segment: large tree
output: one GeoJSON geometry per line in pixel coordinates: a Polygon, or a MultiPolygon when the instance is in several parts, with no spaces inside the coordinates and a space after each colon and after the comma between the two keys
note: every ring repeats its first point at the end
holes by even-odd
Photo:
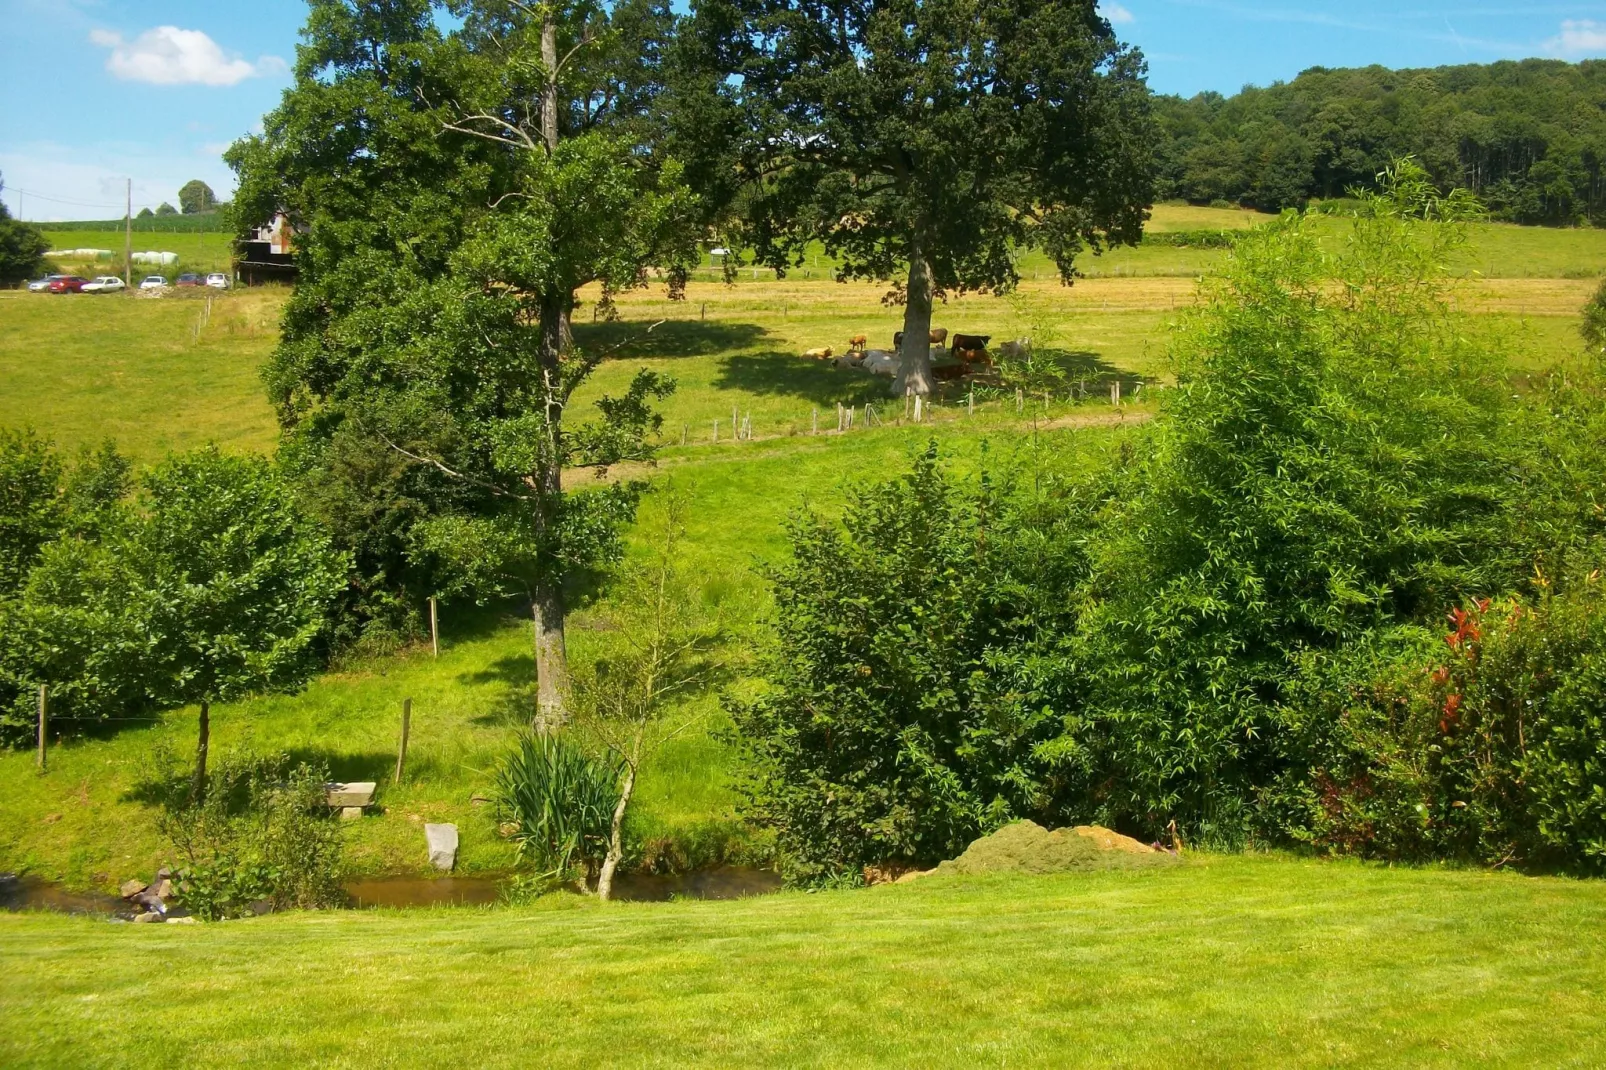
{"type": "Polygon", "coordinates": [[[933,299],[968,290],[1006,291],[1017,282],[1016,257],[1027,246],[1044,249],[1069,283],[1080,250],[1138,241],[1152,195],[1154,133],[1141,54],[1119,42],[1093,0],[700,0],[696,33],[728,76],[719,90],[746,133],[738,157],[753,186],[743,214],[757,259],[784,272],[816,241],[838,260],[840,277],[897,281],[893,296],[905,305],[903,385],[921,393],[932,389],[927,342],[933,299]]]}
{"type": "Polygon", "coordinates": [[[178,198],[183,214],[198,214],[213,210],[217,204],[215,194],[208,184],[198,179],[194,179],[185,184],[178,192],[178,198]]]}
{"type": "Polygon", "coordinates": [[[695,251],[695,207],[676,164],[661,151],[649,104],[659,91],[655,57],[673,21],[660,0],[541,5],[508,0],[470,0],[450,6],[459,26],[443,35],[426,0],[315,0],[298,57],[296,85],[266,122],[264,136],[238,144],[229,157],[242,175],[235,222],[243,227],[282,209],[297,224],[300,280],[268,378],[308,485],[370,579],[370,597],[410,586],[412,596],[453,587],[483,594],[508,585],[530,595],[535,625],[539,723],[560,722],[566,707],[563,580],[612,551],[611,530],[626,513],[623,491],[563,492],[564,468],[645,456],[650,400],[668,388],[661,378],[641,377],[626,397],[604,402],[593,425],[566,427],[569,399],[602,357],[575,348],[568,325],[577,289],[600,282],[604,297],[644,282],[650,265],[666,265],[677,278],[695,251]]]}
{"type": "MultiPolygon", "coordinates": [[[[4,203],[0,201],[0,286],[11,286],[35,275],[44,268],[44,255],[51,245],[39,229],[19,220],[13,219],[4,203]]],[[[4,190],[4,183],[0,180],[0,191],[4,190]]]]}

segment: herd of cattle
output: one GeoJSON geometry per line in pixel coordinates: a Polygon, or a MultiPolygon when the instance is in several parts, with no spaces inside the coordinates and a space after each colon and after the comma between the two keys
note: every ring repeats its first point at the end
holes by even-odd
{"type": "MultiPolygon", "coordinates": [[[[945,327],[930,330],[929,341],[933,375],[939,379],[959,379],[980,369],[991,369],[994,362],[988,348],[991,336],[959,334],[950,335],[945,327]]],[[[869,349],[867,336],[861,334],[849,339],[847,351],[837,357],[832,346],[806,350],[804,357],[835,361],[838,367],[863,370],[894,379],[900,373],[904,335],[901,331],[894,334],[892,348],[888,350],[869,349]]],[[[999,353],[1006,358],[1023,356],[1030,343],[1027,339],[1002,342],[999,353]]]]}

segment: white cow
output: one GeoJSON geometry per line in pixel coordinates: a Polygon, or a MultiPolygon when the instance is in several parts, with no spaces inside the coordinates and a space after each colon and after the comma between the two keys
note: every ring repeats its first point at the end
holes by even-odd
{"type": "Polygon", "coordinates": [[[895,377],[901,365],[901,358],[895,353],[884,350],[869,350],[865,354],[860,366],[873,374],[895,377]]]}
{"type": "Polygon", "coordinates": [[[1021,338],[1001,343],[998,350],[1000,357],[1007,360],[1014,359],[1025,359],[1030,355],[1032,344],[1030,338],[1021,338]]]}

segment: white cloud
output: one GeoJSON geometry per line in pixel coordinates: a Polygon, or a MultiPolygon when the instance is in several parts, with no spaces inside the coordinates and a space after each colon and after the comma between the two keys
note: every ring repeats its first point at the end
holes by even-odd
{"type": "Polygon", "coordinates": [[[1099,11],[1111,24],[1120,25],[1130,24],[1136,21],[1135,16],[1125,7],[1118,3],[1110,2],[1105,2],[1099,4],[1099,11]]]}
{"type": "Polygon", "coordinates": [[[238,56],[230,58],[205,32],[161,25],[141,34],[131,42],[116,32],[96,29],[90,33],[90,42],[112,50],[105,68],[119,79],[162,85],[199,84],[213,86],[233,86],[249,78],[285,71],[286,63],[278,57],[262,56],[253,64],[238,56]]]}
{"type": "Polygon", "coordinates": [[[1546,49],[1553,54],[1569,57],[1575,57],[1606,54],[1606,23],[1586,19],[1562,21],[1560,34],[1546,42],[1546,49]]]}

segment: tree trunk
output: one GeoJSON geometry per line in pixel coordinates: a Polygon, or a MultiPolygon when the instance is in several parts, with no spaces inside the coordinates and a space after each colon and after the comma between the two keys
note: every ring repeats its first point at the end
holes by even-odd
{"type": "MultiPolygon", "coordinates": [[[[552,512],[562,497],[562,423],[561,364],[565,316],[569,294],[544,294],[539,305],[540,350],[539,361],[544,383],[545,420],[542,465],[538,475],[541,500],[536,513],[538,542],[545,543],[552,512]]],[[[532,610],[538,693],[534,728],[542,733],[560,728],[567,720],[568,677],[565,636],[565,608],[561,574],[541,577],[532,591],[532,610]]]]}
{"type": "Polygon", "coordinates": [[[195,769],[193,776],[191,797],[196,804],[204,800],[206,789],[209,742],[209,701],[202,699],[200,706],[198,743],[195,769]]]}
{"type": "Polygon", "coordinates": [[[532,599],[532,613],[534,624],[534,648],[537,676],[537,708],[534,721],[535,730],[542,734],[558,730],[567,722],[569,683],[567,666],[565,632],[565,608],[561,584],[549,581],[538,586],[532,599]]]}
{"type": "Polygon", "coordinates": [[[556,24],[552,8],[548,5],[543,21],[541,39],[541,51],[546,80],[543,87],[541,109],[541,133],[549,154],[557,149],[559,139],[557,107],[558,97],[558,64],[556,34],[556,24]]]}
{"type": "Polygon", "coordinates": [[[622,834],[623,822],[633,789],[637,766],[627,762],[625,779],[621,787],[621,796],[612,816],[609,847],[602,866],[597,885],[597,895],[603,902],[610,899],[612,882],[617,866],[623,857],[622,834]]]}
{"type": "Polygon", "coordinates": [[[911,243],[907,286],[900,373],[894,378],[893,396],[902,396],[911,391],[926,396],[934,390],[934,381],[931,368],[929,337],[931,328],[933,285],[931,268],[919,238],[911,243]]]}

